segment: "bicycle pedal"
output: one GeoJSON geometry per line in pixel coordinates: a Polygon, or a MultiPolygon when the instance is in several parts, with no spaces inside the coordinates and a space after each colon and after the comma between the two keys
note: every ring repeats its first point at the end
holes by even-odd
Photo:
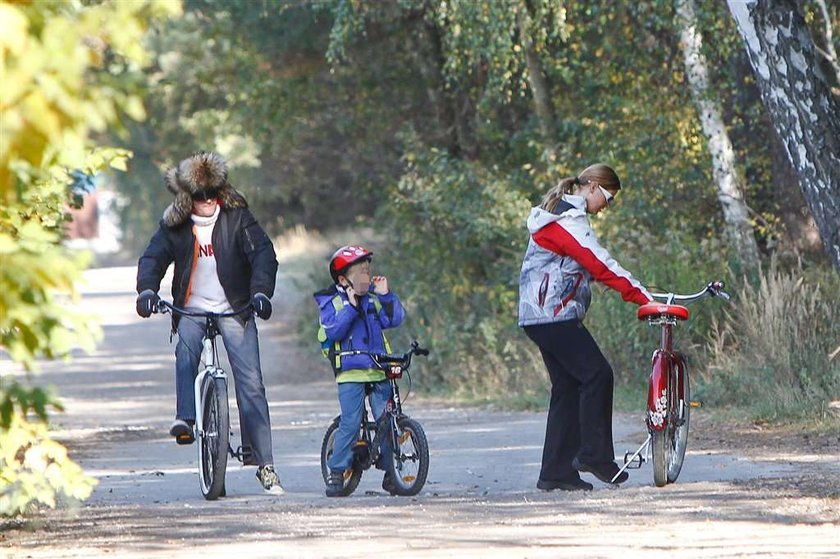
{"type": "Polygon", "coordinates": [[[180,445],[189,445],[191,444],[196,440],[192,434],[184,434],[176,437],[175,438],[176,443],[180,445]]]}
{"type": "Polygon", "coordinates": [[[702,402],[700,401],[691,401],[690,400],[689,405],[691,408],[698,408],[702,407],[702,402]]]}

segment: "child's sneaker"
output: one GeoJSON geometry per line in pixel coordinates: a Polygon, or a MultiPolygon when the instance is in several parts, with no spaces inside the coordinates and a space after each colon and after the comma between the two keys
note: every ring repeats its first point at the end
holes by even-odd
{"type": "Polygon", "coordinates": [[[184,445],[192,444],[194,441],[193,427],[192,426],[194,422],[182,420],[183,419],[176,419],[172,425],[169,432],[175,439],[177,444],[184,445]]]}
{"type": "Polygon", "coordinates": [[[387,492],[392,495],[396,495],[396,486],[394,483],[390,473],[386,472],[383,478],[382,485],[383,490],[387,492]]]}
{"type": "Polygon", "coordinates": [[[344,476],[343,472],[331,471],[328,476],[326,482],[326,487],[325,492],[326,496],[331,497],[343,496],[344,484],[344,476]]]}
{"type": "Polygon", "coordinates": [[[284,490],[276,473],[272,465],[265,465],[258,468],[256,475],[257,478],[266,492],[279,495],[284,493],[284,490]]]}

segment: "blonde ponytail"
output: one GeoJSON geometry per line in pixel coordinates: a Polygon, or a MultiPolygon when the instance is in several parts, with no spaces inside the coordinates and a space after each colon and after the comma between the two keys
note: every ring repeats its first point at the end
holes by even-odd
{"type": "Polygon", "coordinates": [[[557,185],[544,195],[540,208],[547,211],[552,211],[556,204],[561,200],[563,195],[568,194],[574,194],[575,188],[581,184],[578,177],[567,177],[560,180],[557,185]]]}

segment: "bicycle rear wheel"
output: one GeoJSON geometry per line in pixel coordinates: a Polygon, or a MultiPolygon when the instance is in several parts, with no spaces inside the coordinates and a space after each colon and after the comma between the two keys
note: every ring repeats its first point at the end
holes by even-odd
{"type": "MultiPolygon", "coordinates": [[[[412,496],[417,494],[422,490],[427,478],[429,463],[429,451],[427,439],[422,426],[416,421],[406,416],[402,416],[396,419],[397,430],[395,434],[397,444],[388,455],[386,462],[387,470],[390,476],[393,489],[392,494],[403,496],[412,496]]],[[[394,444],[390,440],[388,444],[394,444]]]]}
{"type": "Polygon", "coordinates": [[[690,387],[687,373],[682,375],[683,386],[682,395],[672,394],[673,390],[669,389],[668,399],[669,409],[666,415],[666,423],[662,431],[651,431],[651,440],[653,463],[654,482],[658,488],[677,480],[684,462],[688,439],[690,412],[690,387]]]}
{"type": "Polygon", "coordinates": [[[201,392],[200,411],[202,415],[203,432],[199,433],[199,478],[201,491],[206,500],[215,500],[223,493],[225,477],[229,442],[229,414],[227,384],[225,378],[217,378],[207,375],[204,380],[201,392]]]}
{"type": "MultiPolygon", "coordinates": [[[[333,453],[335,438],[340,422],[340,416],[334,419],[325,434],[322,442],[321,455],[321,469],[324,482],[326,483],[329,473],[328,461],[333,453]]],[[[352,467],[344,471],[344,486],[339,496],[349,496],[355,491],[360,482],[362,471],[354,462],[352,467]]]]}

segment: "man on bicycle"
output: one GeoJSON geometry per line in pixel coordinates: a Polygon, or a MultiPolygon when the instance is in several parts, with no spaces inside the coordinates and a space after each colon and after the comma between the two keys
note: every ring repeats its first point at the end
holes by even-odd
{"type": "MultiPolygon", "coordinates": [[[[340,247],[330,259],[329,269],[334,285],[313,295],[320,309],[320,321],[323,331],[322,346],[331,363],[336,378],[341,417],[332,455],[328,462],[329,471],[325,492],[328,497],[340,496],[344,483],[344,473],[353,463],[352,445],[357,439],[364,409],[364,399],[369,386],[372,411],[378,421],[392,393],[385,374],[368,355],[340,356],[341,351],[362,350],[377,353],[390,353],[390,347],[382,330],[398,326],[404,319],[404,310],[398,298],[389,288],[387,279],[383,276],[371,276],[370,262],[374,254],[358,244],[340,247]]],[[[382,485],[386,491],[392,492],[392,482],[386,472],[382,485]]]]}
{"type": "MultiPolygon", "coordinates": [[[[184,160],[165,174],[165,183],[176,199],[165,211],[159,227],[138,263],[137,288],[137,312],[142,317],[147,318],[158,308],[160,283],[169,265],[175,263],[172,291],[174,305],[192,310],[221,313],[237,310],[250,303],[257,316],[267,321],[272,311],[270,300],[275,288],[277,261],[272,243],[249,210],[246,200],[228,181],[227,164],[219,154],[212,152],[199,152],[184,160]]],[[[269,411],[260,365],[257,327],[252,314],[221,318],[218,323],[234,376],[245,464],[258,466],[257,477],[264,489],[272,493],[282,493],[283,489],[273,466],[272,443],[269,411]]],[[[176,353],[176,418],[169,432],[179,444],[192,444],[195,419],[194,380],[198,370],[205,325],[202,319],[173,315],[172,331],[178,334],[176,353]]]]}

